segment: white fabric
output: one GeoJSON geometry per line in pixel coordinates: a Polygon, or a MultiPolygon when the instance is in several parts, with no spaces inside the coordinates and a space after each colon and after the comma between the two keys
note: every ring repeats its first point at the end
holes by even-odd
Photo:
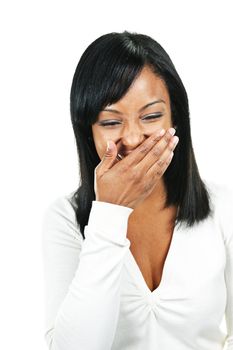
{"type": "Polygon", "coordinates": [[[85,241],[83,239],[76,223],[75,213],[69,201],[72,194],[55,199],[45,210],[42,228],[42,243],[45,283],[45,339],[49,350],[215,350],[225,349],[233,350],[233,227],[232,223],[233,209],[233,191],[226,186],[205,181],[213,202],[214,215],[190,228],[175,226],[172,240],[163,270],[161,283],[155,291],[150,291],[130,250],[130,242],[126,236],[128,218],[133,209],[118,205],[93,200],[88,224],[85,228],[85,241]],[[227,334],[223,333],[219,326],[225,315],[227,334]]]}

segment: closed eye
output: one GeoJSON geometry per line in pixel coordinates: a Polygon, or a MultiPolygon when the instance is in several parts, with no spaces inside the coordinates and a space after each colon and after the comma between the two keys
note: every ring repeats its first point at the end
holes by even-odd
{"type": "MultiPolygon", "coordinates": [[[[101,122],[97,123],[101,126],[105,126],[103,127],[109,126],[113,126],[119,124],[121,124],[121,122],[117,121],[111,121],[107,122],[101,122]]],[[[157,113],[159,114],[151,114],[146,116],[140,119],[144,120],[147,120],[156,119],[162,116],[162,113],[157,113]]]]}
{"type": "Polygon", "coordinates": [[[121,123],[117,122],[111,121],[113,122],[106,122],[108,123],[104,122],[100,122],[99,125],[106,127],[106,126],[110,126],[119,124],[121,123]]]}
{"type": "Polygon", "coordinates": [[[163,115],[162,114],[162,113],[158,114],[153,114],[146,116],[143,118],[141,119],[144,120],[148,120],[158,118],[163,115]]]}

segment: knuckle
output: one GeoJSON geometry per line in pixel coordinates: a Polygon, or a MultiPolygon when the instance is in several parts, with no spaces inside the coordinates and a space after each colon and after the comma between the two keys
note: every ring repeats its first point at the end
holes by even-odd
{"type": "Polygon", "coordinates": [[[152,187],[151,183],[146,183],[144,186],[144,192],[146,192],[146,193],[151,191],[152,187]]]}
{"type": "Polygon", "coordinates": [[[156,157],[160,157],[159,156],[161,152],[160,148],[158,146],[154,148],[152,153],[154,153],[152,154],[156,157]]]}
{"type": "Polygon", "coordinates": [[[170,151],[174,151],[172,150],[176,147],[175,146],[173,143],[169,143],[168,148],[170,151]]]}
{"type": "Polygon", "coordinates": [[[162,167],[165,163],[165,160],[161,159],[160,158],[157,162],[158,166],[162,167]]]}
{"type": "Polygon", "coordinates": [[[120,168],[119,169],[121,174],[126,174],[128,172],[129,168],[129,167],[128,163],[123,163],[123,161],[121,161],[120,164],[120,168]]]}
{"type": "Polygon", "coordinates": [[[170,133],[167,132],[164,136],[164,139],[166,143],[170,143],[169,142],[171,138],[172,137],[170,133]]]}
{"type": "Polygon", "coordinates": [[[157,176],[161,176],[163,173],[162,169],[158,168],[158,170],[157,168],[155,172],[157,176]]]}
{"type": "Polygon", "coordinates": [[[133,170],[135,171],[130,172],[130,180],[134,182],[138,182],[140,178],[140,174],[138,170],[133,170]]]}
{"type": "Polygon", "coordinates": [[[144,145],[143,145],[139,147],[139,152],[144,154],[147,153],[148,149],[148,146],[144,145]]]}
{"type": "Polygon", "coordinates": [[[152,138],[152,142],[156,142],[156,143],[161,140],[161,136],[156,135],[152,138]]]}

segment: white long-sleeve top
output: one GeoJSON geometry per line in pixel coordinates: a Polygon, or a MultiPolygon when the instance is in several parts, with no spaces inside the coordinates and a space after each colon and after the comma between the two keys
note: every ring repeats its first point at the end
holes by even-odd
{"type": "Polygon", "coordinates": [[[73,192],[66,196],[59,197],[49,204],[44,213],[42,228],[42,243],[45,284],[45,339],[49,350],[193,350],[218,350],[222,349],[233,350],[233,191],[226,186],[205,181],[210,194],[214,215],[190,228],[175,225],[171,243],[164,266],[160,285],[152,293],[148,287],[130,249],[130,242],[126,235],[128,219],[133,209],[114,204],[93,200],[88,223],[85,227],[85,239],[84,241],[76,223],[75,213],[70,203],[70,199],[73,192]],[[219,326],[225,316],[227,333],[223,333],[219,326]]]}

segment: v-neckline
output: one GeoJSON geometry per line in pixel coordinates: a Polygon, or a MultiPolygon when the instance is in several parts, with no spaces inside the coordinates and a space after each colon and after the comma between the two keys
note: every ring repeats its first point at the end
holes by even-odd
{"type": "Polygon", "coordinates": [[[128,252],[126,266],[127,267],[129,268],[133,276],[135,282],[138,286],[146,295],[150,297],[154,297],[159,296],[163,289],[169,264],[169,260],[171,259],[171,255],[173,251],[174,242],[176,238],[176,234],[178,229],[177,224],[177,220],[176,218],[174,228],[172,234],[171,240],[167,254],[164,263],[162,271],[161,278],[159,285],[152,291],[151,291],[146,282],[137,262],[129,248],[128,252]]]}

